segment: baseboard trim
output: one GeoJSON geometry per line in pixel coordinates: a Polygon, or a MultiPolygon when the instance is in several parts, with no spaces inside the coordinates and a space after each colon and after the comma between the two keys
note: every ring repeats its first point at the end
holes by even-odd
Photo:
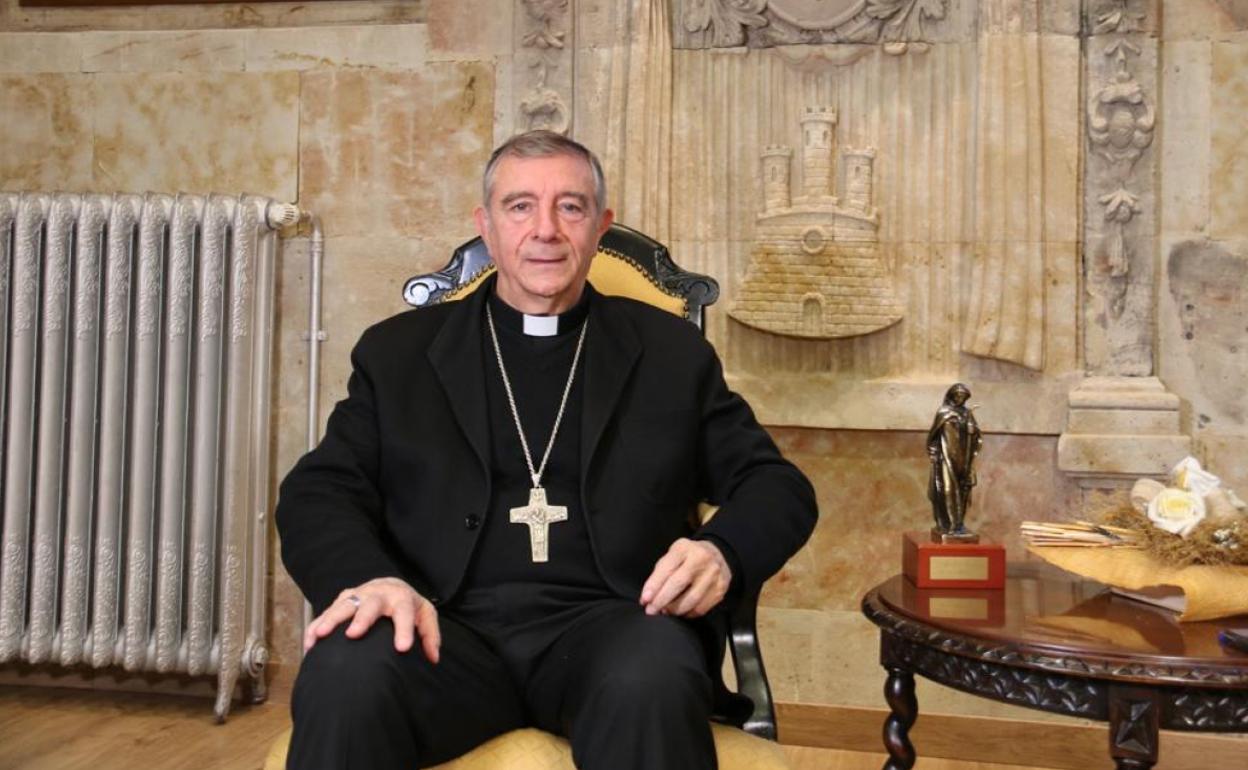
{"type": "MultiPolygon", "coordinates": [[[[909,734],[920,759],[924,757],[1048,767],[1063,770],[1082,770],[1109,765],[1107,727],[1102,724],[1076,725],[989,717],[925,714],[920,710],[919,718],[909,734]]],[[[812,704],[777,703],[779,739],[783,744],[879,753],[883,752],[882,727],[888,712],[884,709],[812,704]]],[[[1206,770],[1213,767],[1237,767],[1248,752],[1248,741],[1242,737],[1168,731],[1162,732],[1157,770],[1206,770]]]]}
{"type": "MultiPolygon", "coordinates": [[[[84,666],[64,667],[9,663],[0,667],[0,685],[29,686],[177,695],[209,699],[215,698],[217,679],[215,675],[194,677],[179,673],[159,674],[151,672],[127,672],[118,668],[93,669],[84,666]]],[[[284,666],[279,663],[270,663],[266,668],[266,679],[269,684],[268,698],[288,704],[296,666],[284,666]]],[[[236,686],[234,697],[236,703],[242,703],[245,695],[245,683],[241,681],[236,686]]]]}

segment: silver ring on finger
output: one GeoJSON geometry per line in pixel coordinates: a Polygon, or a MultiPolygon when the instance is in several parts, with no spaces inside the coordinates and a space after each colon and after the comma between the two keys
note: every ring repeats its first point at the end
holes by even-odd
{"type": "Polygon", "coordinates": [[[357,609],[361,606],[361,600],[359,596],[354,594],[349,594],[351,595],[345,596],[346,600],[350,603],[357,609]]]}

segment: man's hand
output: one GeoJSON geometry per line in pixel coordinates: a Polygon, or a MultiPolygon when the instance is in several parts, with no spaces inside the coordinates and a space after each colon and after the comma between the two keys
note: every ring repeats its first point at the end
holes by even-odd
{"type": "Polygon", "coordinates": [[[732,576],[730,568],[720,549],[711,542],[681,538],[674,542],[665,555],[659,559],[642,589],[640,600],[648,615],[663,614],[690,617],[704,616],[721,601],[730,587],[732,576]]]}
{"type": "Polygon", "coordinates": [[[372,579],[357,587],[344,590],[327,610],[314,620],[305,631],[303,640],[305,652],[346,620],[352,621],[344,633],[349,638],[355,639],[363,636],[379,617],[392,617],[395,629],[395,650],[405,653],[412,647],[415,633],[419,635],[424,653],[431,662],[438,663],[441,640],[436,608],[402,579],[391,577],[372,579]]]}

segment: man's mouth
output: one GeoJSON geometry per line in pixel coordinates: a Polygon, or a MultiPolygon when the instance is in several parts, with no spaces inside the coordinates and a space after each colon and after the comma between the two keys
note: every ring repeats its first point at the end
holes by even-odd
{"type": "Polygon", "coordinates": [[[566,260],[566,255],[562,254],[540,254],[532,255],[533,254],[524,256],[525,261],[536,263],[549,264],[558,263],[566,260]]]}

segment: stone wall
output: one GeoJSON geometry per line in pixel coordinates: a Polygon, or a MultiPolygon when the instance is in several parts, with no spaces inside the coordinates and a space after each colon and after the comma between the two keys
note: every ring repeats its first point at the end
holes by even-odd
{"type": "Polygon", "coordinates": [[[1248,175],[1248,147],[1244,127],[1248,114],[1248,5],[1240,0],[1163,3],[1161,70],[1160,230],[1157,246],[1159,285],[1157,297],[1158,372],[1164,382],[1183,400],[1182,421],[1202,457],[1237,489],[1248,489],[1248,352],[1248,175]]]}
{"type": "MultiPolygon", "coordinates": [[[[707,329],[734,383],[817,487],[823,515],[811,543],[764,591],[762,621],[769,669],[781,700],[880,706],[873,630],[856,609],[861,592],[899,569],[899,531],[929,523],[923,433],[948,383],[967,380],[988,432],[972,521],[1017,553],[1017,522],[1061,516],[1079,506],[1078,489],[1138,471],[1132,448],[1146,444],[1149,470],[1165,464],[1189,439],[1216,471],[1248,490],[1248,402],[1240,383],[1248,369],[1248,218],[1243,211],[1248,154],[1241,129],[1248,105],[1248,11],[1241,0],[1147,3],[1137,0],[947,0],[873,26],[803,26],[774,15],[753,26],[727,21],[720,0],[357,2],[31,10],[0,0],[0,189],[249,191],[297,201],[323,219],[326,235],[321,418],[345,391],[349,349],[364,326],[403,308],[398,291],[405,277],[442,265],[453,246],[469,237],[479,169],[496,141],[532,124],[564,128],[602,153],[618,218],[666,240],[680,265],[717,276],[724,291],[707,329]],[[805,339],[747,327],[730,314],[753,261],[764,198],[761,158],[769,145],[791,147],[789,204],[807,191],[800,117],[810,107],[835,112],[834,145],[818,237],[873,219],[871,260],[885,267],[902,319],[872,333],[805,339]],[[1143,112],[1131,112],[1134,130],[1150,134],[1125,177],[1104,176],[1086,100],[1117,77],[1114,57],[1083,58],[1087,50],[1107,51],[1121,38],[1141,51],[1128,65],[1157,118],[1146,132],[1143,112]],[[1128,221],[1105,220],[1101,198],[1112,180],[1139,194],[1128,221]],[[1161,403],[1150,440],[1108,432],[1140,423],[1137,406],[1161,403]],[[1085,370],[1113,379],[1088,397],[1085,370]],[[868,178],[844,178],[869,156],[868,178]]],[[[308,239],[302,234],[285,241],[280,272],[273,477],[274,485],[304,449],[308,239]]],[[[299,656],[300,599],[275,557],[272,646],[281,689],[299,656]]],[[[948,692],[923,695],[927,711],[1022,715],[948,692]]]]}

